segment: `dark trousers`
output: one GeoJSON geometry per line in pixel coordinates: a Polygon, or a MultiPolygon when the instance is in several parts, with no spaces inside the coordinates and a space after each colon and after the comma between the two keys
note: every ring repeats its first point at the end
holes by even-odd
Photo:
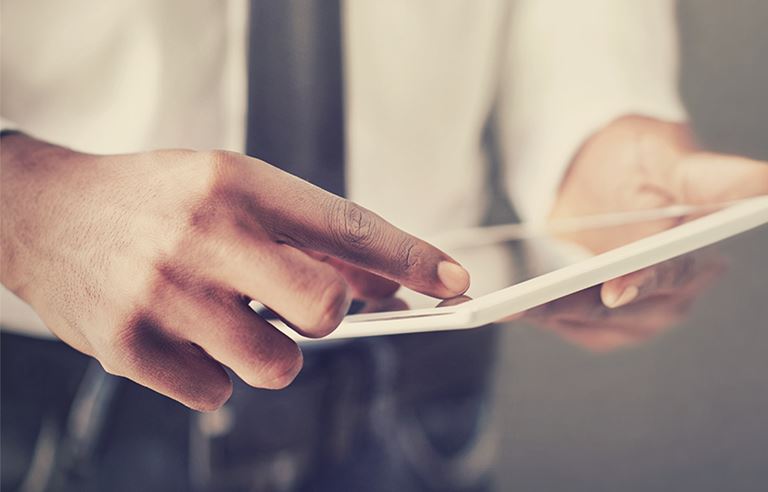
{"type": "Polygon", "coordinates": [[[489,397],[497,334],[493,327],[459,332],[374,338],[305,350],[305,368],[292,385],[281,391],[254,390],[236,379],[233,397],[219,412],[200,414],[129,381],[104,374],[98,363],[57,342],[2,333],[2,429],[2,491],[179,491],[194,490],[233,491],[488,491],[496,439],[489,397]]]}

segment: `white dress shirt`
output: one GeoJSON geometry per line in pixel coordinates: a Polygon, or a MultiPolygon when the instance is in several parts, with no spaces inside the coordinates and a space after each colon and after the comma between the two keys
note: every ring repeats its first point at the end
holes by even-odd
{"type": "MultiPolygon", "coordinates": [[[[481,139],[493,109],[502,155],[504,184],[522,219],[543,221],[551,206],[564,171],[582,141],[622,114],[642,114],[675,121],[685,118],[677,93],[677,51],[673,0],[348,0],[343,7],[347,142],[347,188],[351,198],[413,234],[426,235],[479,224],[487,208],[487,155],[481,139]]],[[[0,111],[4,128],[15,127],[39,138],[92,153],[122,153],[169,147],[243,149],[245,130],[247,1],[210,0],[2,0],[0,111]]],[[[0,324],[8,328],[46,333],[44,325],[28,307],[3,288],[0,324]]]]}

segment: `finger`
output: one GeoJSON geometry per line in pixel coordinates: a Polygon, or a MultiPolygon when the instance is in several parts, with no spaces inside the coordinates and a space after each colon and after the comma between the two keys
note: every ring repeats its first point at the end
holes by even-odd
{"type": "Polygon", "coordinates": [[[628,347],[639,343],[643,340],[631,333],[620,330],[605,328],[587,328],[567,326],[554,326],[549,328],[567,341],[572,344],[594,352],[606,352],[628,347]]]}
{"type": "Polygon", "coordinates": [[[642,299],[618,309],[609,309],[601,300],[601,290],[599,286],[581,291],[532,309],[525,313],[525,318],[540,326],[555,328],[559,327],[591,329],[634,329],[634,327],[651,327],[650,331],[656,331],[654,326],[671,324],[679,321],[684,311],[682,308],[690,303],[691,297],[678,292],[666,295],[658,294],[642,299]]]}
{"type": "Polygon", "coordinates": [[[197,347],[184,340],[173,339],[162,334],[162,327],[151,317],[142,315],[133,321],[129,330],[113,345],[112,352],[108,357],[99,359],[107,372],[128,378],[138,383],[173,399],[195,410],[204,411],[212,411],[218,408],[228,400],[232,392],[232,383],[223,367],[197,347]],[[104,360],[115,361],[105,364],[104,360]]]}
{"type": "Polygon", "coordinates": [[[214,359],[230,368],[246,383],[255,387],[269,389],[282,389],[291,383],[302,367],[303,358],[298,345],[250,309],[244,301],[233,296],[219,296],[193,295],[187,292],[180,292],[175,301],[173,312],[166,315],[167,323],[174,335],[185,338],[199,346],[214,359]]]}
{"type": "Polygon", "coordinates": [[[699,153],[686,158],[674,168],[674,188],[678,196],[678,201],[682,203],[699,204],[707,204],[739,199],[757,195],[768,194],[768,163],[758,161],[747,158],[715,154],[699,153]]]}
{"type": "Polygon", "coordinates": [[[592,351],[602,352],[627,347],[645,342],[678,325],[686,318],[691,306],[691,300],[687,298],[679,298],[670,295],[650,298],[615,311],[609,316],[603,319],[593,320],[563,316],[545,320],[539,319],[536,324],[557,333],[570,342],[592,351]]]}
{"type": "Polygon", "coordinates": [[[538,326],[556,333],[570,343],[595,352],[604,352],[637,344],[651,337],[650,330],[642,329],[637,329],[637,326],[632,324],[632,320],[645,327],[646,319],[633,317],[630,321],[620,318],[627,318],[626,314],[602,319],[592,319],[569,315],[563,315],[550,318],[538,318],[533,322],[538,326]]]}
{"type": "Polygon", "coordinates": [[[667,294],[646,298],[645,300],[633,303],[620,310],[613,311],[617,314],[610,319],[615,328],[634,335],[639,340],[649,339],[658,335],[662,332],[679,325],[688,317],[693,303],[693,298],[683,295],[667,294]]]}
{"type": "Polygon", "coordinates": [[[324,254],[311,251],[304,251],[311,257],[329,264],[333,266],[344,278],[352,289],[352,294],[354,298],[363,300],[382,299],[393,296],[401,286],[398,283],[357,267],[337,258],[324,254]]]}
{"type": "Polygon", "coordinates": [[[696,281],[689,284],[680,289],[669,290],[664,293],[657,292],[633,303],[624,306],[620,309],[608,309],[601,301],[601,290],[600,286],[587,289],[530,310],[526,314],[526,318],[534,324],[557,333],[570,342],[589,350],[600,352],[626,347],[646,341],[667,329],[676,326],[686,317],[696,292],[690,287],[698,282],[698,276],[696,281]]]}
{"type": "Polygon", "coordinates": [[[610,310],[605,307],[600,299],[600,286],[595,286],[549,302],[531,309],[525,312],[525,318],[529,319],[535,322],[542,322],[554,320],[589,320],[593,322],[604,319],[611,315],[610,310]]]}
{"type": "Polygon", "coordinates": [[[257,242],[245,236],[242,241],[231,242],[221,248],[219,266],[213,274],[215,278],[243,294],[263,304],[282,317],[301,334],[308,337],[322,337],[333,331],[348,311],[352,300],[351,292],[344,279],[331,265],[316,260],[288,245],[263,241],[257,242]]]}
{"type": "Polygon", "coordinates": [[[352,289],[354,298],[359,299],[381,299],[393,296],[399,288],[400,284],[376,274],[354,266],[344,261],[329,256],[327,262],[336,268],[336,269],[345,279],[352,289]]]}
{"type": "Polygon", "coordinates": [[[340,198],[297,178],[262,163],[254,175],[257,181],[252,184],[265,192],[258,197],[259,207],[275,220],[264,221],[278,239],[302,248],[317,251],[331,255],[420,292],[437,297],[446,298],[461,294],[469,287],[469,274],[446,254],[429,244],[395,227],[374,213],[350,201],[340,198]]]}
{"type": "Polygon", "coordinates": [[[526,311],[525,318],[540,326],[552,327],[563,326],[568,327],[595,328],[616,327],[625,328],[673,324],[679,322],[700,290],[702,284],[711,283],[707,278],[709,274],[703,274],[696,277],[695,281],[676,289],[654,291],[633,302],[618,309],[606,307],[602,299],[602,286],[596,286],[575,293],[526,311]]]}
{"type": "Polygon", "coordinates": [[[690,297],[671,294],[650,297],[615,310],[606,310],[607,315],[601,318],[595,318],[581,317],[566,313],[544,319],[544,325],[551,326],[591,329],[610,329],[627,331],[642,336],[652,335],[664,328],[679,324],[685,317],[689,311],[693,301],[690,297]]]}
{"type": "Polygon", "coordinates": [[[601,286],[601,299],[605,306],[614,309],[664,292],[676,292],[681,295],[684,291],[693,293],[703,289],[712,283],[723,271],[725,264],[721,257],[705,253],[693,253],[669,260],[661,263],[606,282],[601,286]]]}

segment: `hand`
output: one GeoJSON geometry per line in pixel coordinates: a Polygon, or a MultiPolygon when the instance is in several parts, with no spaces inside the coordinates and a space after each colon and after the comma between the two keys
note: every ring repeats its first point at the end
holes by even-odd
{"type": "Polygon", "coordinates": [[[298,346],[247,307],[252,298],[282,316],[296,331],[311,337],[321,337],[332,331],[344,316],[354,295],[389,296],[400,283],[423,293],[442,298],[460,294],[468,287],[469,275],[448,256],[426,243],[401,231],[366,209],[330,194],[261,161],[233,153],[174,150],[111,156],[87,155],[40,142],[20,133],[2,138],[2,283],[33,307],[52,331],[71,346],[98,359],[108,372],[124,376],[198,410],[213,410],[231,395],[231,383],[222,365],[228,366],[246,382],[261,388],[281,388],[290,383],[303,365],[298,346]]]}
{"type": "Polygon", "coordinates": [[[698,296],[718,278],[725,266],[721,257],[710,250],[692,253],[619,278],[610,282],[610,288],[620,291],[629,288],[633,297],[620,307],[608,307],[604,300],[606,287],[609,283],[584,290],[525,312],[525,318],[537,325],[552,330],[571,342],[593,351],[602,352],[630,346],[646,341],[684,320],[692,304],[698,296]]]}
{"type": "MultiPolygon", "coordinates": [[[[627,117],[616,121],[591,138],[578,153],[563,183],[551,217],[560,218],[661,207],[676,204],[711,204],[768,193],[768,164],[746,158],[703,152],[697,149],[686,126],[639,117],[627,117]]],[[[691,303],[722,269],[722,262],[708,256],[690,255],[606,282],[599,289],[590,289],[537,311],[533,316],[539,323],[556,329],[569,339],[591,348],[605,349],[642,340],[678,322],[691,303]]],[[[627,227],[594,230],[568,235],[568,239],[599,253],[673,226],[678,222],[670,219],[627,227]]]]}

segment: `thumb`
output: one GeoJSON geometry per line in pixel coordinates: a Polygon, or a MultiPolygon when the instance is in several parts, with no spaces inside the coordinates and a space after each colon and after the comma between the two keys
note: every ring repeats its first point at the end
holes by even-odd
{"type": "Polygon", "coordinates": [[[681,160],[676,168],[673,181],[674,190],[679,202],[693,204],[704,204],[721,202],[740,199],[759,195],[768,194],[768,163],[741,157],[710,153],[695,153],[681,160]]]}

